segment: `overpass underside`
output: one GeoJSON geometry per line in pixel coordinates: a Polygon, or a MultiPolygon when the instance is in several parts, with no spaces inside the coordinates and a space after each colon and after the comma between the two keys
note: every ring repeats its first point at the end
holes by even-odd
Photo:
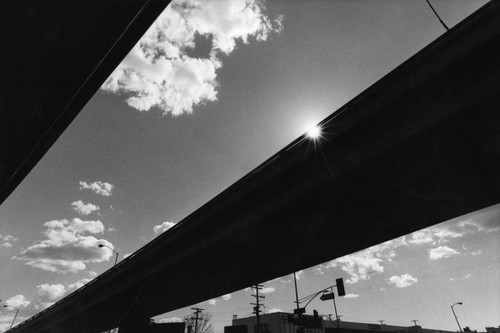
{"type": "Polygon", "coordinates": [[[490,205],[500,202],[500,9],[498,2],[492,2],[437,40],[322,122],[323,138],[314,142],[302,136],[167,232],[124,261],[83,288],[16,328],[12,332],[98,332],[120,326],[120,332],[141,332],[150,317],[228,293],[342,256],[490,205]]]}

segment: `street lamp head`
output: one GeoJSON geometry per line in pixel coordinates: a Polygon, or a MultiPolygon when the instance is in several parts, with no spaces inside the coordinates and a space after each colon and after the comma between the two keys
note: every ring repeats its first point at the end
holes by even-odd
{"type": "Polygon", "coordinates": [[[457,302],[457,304],[462,305],[464,304],[461,302],[457,302]]]}

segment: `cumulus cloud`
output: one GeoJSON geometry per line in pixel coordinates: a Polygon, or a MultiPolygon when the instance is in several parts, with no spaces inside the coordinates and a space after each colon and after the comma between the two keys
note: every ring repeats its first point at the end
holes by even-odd
{"type": "Polygon", "coordinates": [[[471,255],[476,256],[482,254],[482,250],[478,249],[479,250],[473,251],[472,250],[471,255]]]}
{"type": "Polygon", "coordinates": [[[222,300],[227,301],[231,299],[232,297],[232,295],[231,294],[228,294],[221,296],[222,300]]]}
{"type": "Polygon", "coordinates": [[[216,305],[217,301],[216,299],[211,299],[207,301],[207,304],[212,305],[216,305]]]}
{"type": "Polygon", "coordinates": [[[283,312],[283,310],[278,308],[273,308],[271,309],[270,309],[266,312],[269,313],[283,312]]]}
{"type": "Polygon", "coordinates": [[[164,232],[173,227],[176,223],[166,221],[168,222],[163,222],[162,224],[154,226],[153,230],[156,235],[160,234],[164,232]]]}
{"type": "Polygon", "coordinates": [[[99,211],[99,206],[89,203],[85,204],[80,199],[79,201],[75,201],[71,203],[72,208],[78,213],[82,215],[88,215],[94,212],[99,211]]]}
{"type": "Polygon", "coordinates": [[[433,232],[429,229],[423,229],[412,233],[408,242],[412,244],[424,244],[433,243],[435,242],[433,232]]]}
{"type": "Polygon", "coordinates": [[[79,182],[80,188],[80,190],[88,189],[92,191],[97,194],[104,196],[111,196],[114,185],[113,185],[109,183],[100,181],[96,181],[91,183],[83,182],[85,181],[81,181],[79,182]]]}
{"type": "Polygon", "coordinates": [[[353,254],[342,257],[318,266],[319,269],[312,270],[314,273],[318,275],[323,273],[324,269],[329,269],[335,267],[339,267],[350,276],[345,282],[348,283],[353,284],[363,280],[368,280],[373,276],[384,272],[384,262],[391,262],[396,255],[395,249],[405,246],[409,246],[405,236],[403,236],[398,238],[379,244],[353,254]]]}
{"type": "Polygon", "coordinates": [[[466,280],[471,278],[474,276],[471,274],[467,274],[462,277],[458,278],[450,278],[450,281],[457,281],[466,280]]]}
{"type": "Polygon", "coordinates": [[[13,246],[13,243],[17,241],[18,239],[11,235],[4,235],[0,234],[0,247],[9,248],[13,246]]]}
{"type": "Polygon", "coordinates": [[[500,230],[500,205],[496,205],[456,218],[435,226],[417,231],[411,234],[408,242],[415,245],[424,244],[443,244],[453,240],[461,238],[469,234],[474,234],[480,232],[488,233],[489,232],[495,232],[500,230]]]}
{"type": "Polygon", "coordinates": [[[156,320],[154,321],[157,323],[178,323],[183,322],[183,319],[182,319],[178,317],[173,317],[169,318],[164,318],[156,320]]]}
{"type": "Polygon", "coordinates": [[[25,308],[27,307],[32,303],[26,299],[24,295],[18,294],[20,295],[18,295],[11,297],[5,301],[5,305],[12,307],[19,308],[25,308]]]}
{"type": "MultiPolygon", "coordinates": [[[[3,315],[0,314],[0,332],[6,332],[9,328],[13,318],[11,314],[9,313],[7,313],[3,315]]],[[[21,318],[20,319],[21,321],[21,318]]]]}
{"type": "Polygon", "coordinates": [[[36,288],[36,294],[40,297],[47,300],[54,301],[58,300],[63,297],[66,292],[66,288],[64,285],[60,284],[49,284],[45,283],[45,284],[38,285],[36,288]]]}
{"type": "Polygon", "coordinates": [[[46,283],[42,284],[36,286],[35,300],[33,306],[33,311],[40,311],[49,307],[59,300],[80,288],[85,284],[89,282],[92,279],[82,279],[78,281],[67,286],[59,283],[57,284],[50,284],[46,283]]]}
{"type": "Polygon", "coordinates": [[[46,239],[36,242],[31,246],[24,250],[12,259],[25,261],[27,265],[44,270],[59,273],[77,272],[86,269],[86,264],[91,263],[97,263],[109,260],[113,254],[111,249],[107,247],[98,248],[98,244],[103,244],[112,248],[114,247],[110,242],[104,239],[98,239],[91,234],[101,234],[104,230],[104,225],[99,221],[86,221],[76,218],[72,220],[55,220],[44,223],[47,230],[43,233],[46,239]]]}
{"type": "Polygon", "coordinates": [[[264,294],[268,294],[271,293],[275,291],[275,288],[273,287],[265,287],[261,289],[260,292],[260,293],[264,294]]]}
{"type": "Polygon", "coordinates": [[[377,258],[373,251],[365,250],[360,252],[339,258],[329,263],[329,267],[336,267],[338,266],[349,275],[349,279],[345,282],[353,284],[363,280],[369,280],[374,274],[384,273],[384,268],[381,264],[384,259],[377,258]]]}
{"type": "Polygon", "coordinates": [[[436,260],[449,257],[460,254],[459,252],[447,246],[440,246],[436,248],[434,248],[429,250],[429,256],[431,260],[436,260]]]}
{"type": "Polygon", "coordinates": [[[391,276],[388,281],[388,284],[393,284],[397,286],[395,287],[401,288],[408,287],[418,282],[418,279],[406,273],[400,276],[391,276]]]}
{"type": "Polygon", "coordinates": [[[344,296],[342,297],[347,298],[357,298],[360,296],[357,294],[356,294],[351,293],[347,294],[344,296]]]}
{"type": "Polygon", "coordinates": [[[222,55],[226,56],[233,52],[238,41],[246,44],[252,39],[260,41],[267,40],[271,33],[278,33],[282,27],[282,16],[273,21],[264,14],[265,8],[260,0],[222,0],[216,1],[194,0],[174,0],[165,10],[101,87],[104,91],[124,95],[129,106],[141,111],[147,111],[156,106],[166,114],[178,115],[192,112],[194,106],[217,100],[217,70],[222,67],[222,55]],[[197,43],[201,38],[211,43],[210,50],[206,56],[192,57],[189,52],[196,49],[197,43]]]}

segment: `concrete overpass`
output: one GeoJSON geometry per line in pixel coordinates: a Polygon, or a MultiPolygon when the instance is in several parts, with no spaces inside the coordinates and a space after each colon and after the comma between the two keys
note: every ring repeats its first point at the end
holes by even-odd
{"type": "Polygon", "coordinates": [[[500,3],[495,0],[452,29],[322,122],[324,138],[315,145],[307,138],[300,137],[191,215],[115,267],[49,308],[14,328],[9,332],[98,332],[118,326],[121,332],[142,332],[150,317],[215,297],[341,256],[496,203],[500,201],[500,29],[500,3]]]}

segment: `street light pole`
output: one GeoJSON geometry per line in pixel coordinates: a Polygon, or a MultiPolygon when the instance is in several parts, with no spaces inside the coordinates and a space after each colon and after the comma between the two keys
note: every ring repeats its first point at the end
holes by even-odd
{"type": "Polygon", "coordinates": [[[459,328],[460,332],[463,332],[458,320],[458,319],[454,310],[454,306],[457,305],[463,305],[463,303],[461,302],[457,302],[452,305],[451,304],[451,309],[455,318],[456,321],[459,328]]]}
{"type": "Polygon", "coordinates": [[[16,312],[10,327],[9,330],[13,327],[15,321],[19,312],[19,309],[15,307],[7,305],[2,306],[6,308],[8,307],[12,308],[16,310],[16,312]]]}
{"type": "Polygon", "coordinates": [[[98,244],[98,246],[99,248],[106,247],[112,250],[115,254],[115,261],[114,266],[116,266],[118,259],[119,253],[113,248],[104,244],[98,244]]]}

